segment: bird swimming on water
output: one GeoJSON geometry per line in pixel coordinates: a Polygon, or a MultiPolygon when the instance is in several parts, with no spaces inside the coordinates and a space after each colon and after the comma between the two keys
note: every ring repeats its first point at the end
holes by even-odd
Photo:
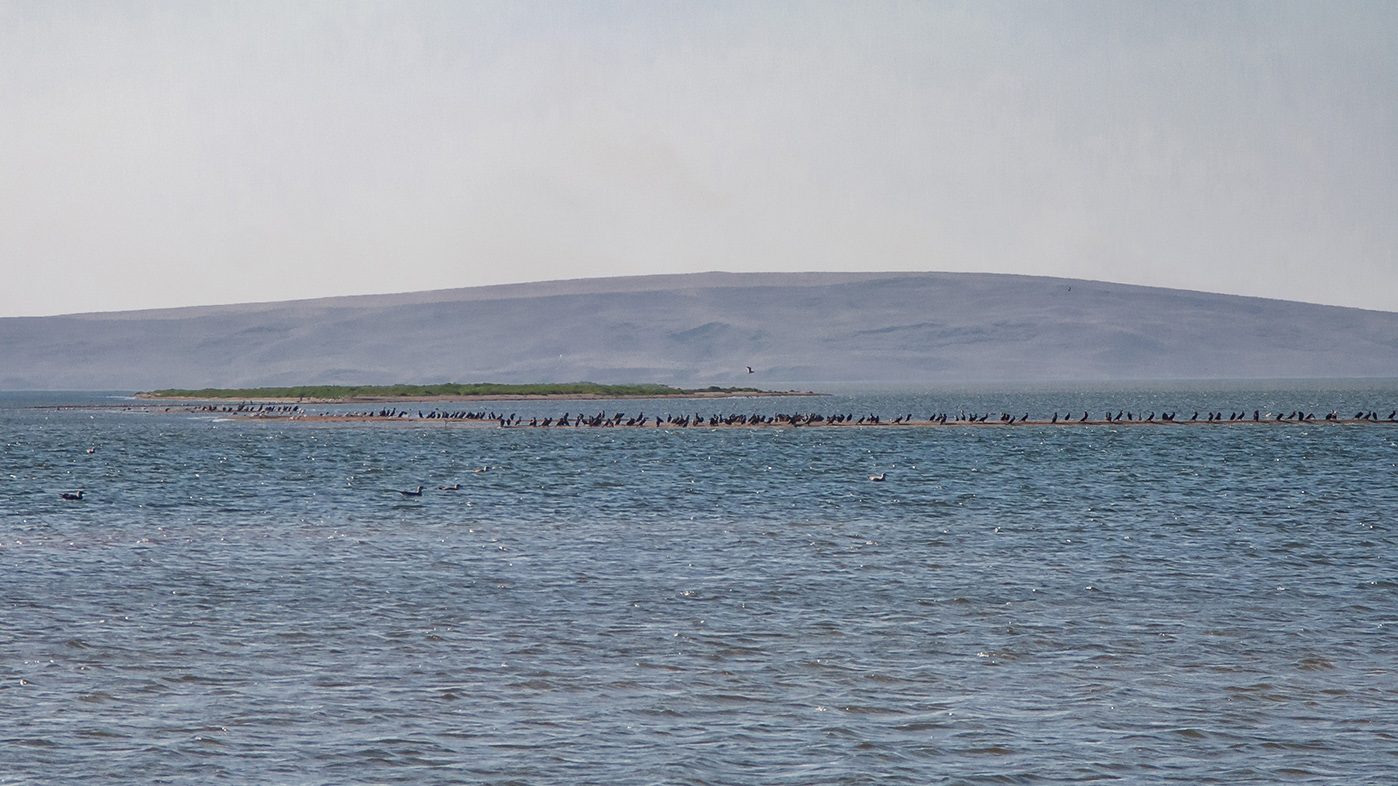
{"type": "Polygon", "coordinates": [[[405,497],[418,497],[422,496],[423,486],[419,485],[416,489],[411,491],[405,490],[398,490],[398,492],[405,497]]]}
{"type": "Polygon", "coordinates": [[[876,482],[884,482],[886,479],[886,472],[878,475],[872,475],[868,476],[868,480],[876,482]]]}
{"type": "Polygon", "coordinates": [[[84,491],[80,490],[75,493],[67,492],[62,492],[60,495],[62,499],[73,501],[82,501],[83,499],[84,491]]]}
{"type": "Polygon", "coordinates": [[[438,486],[439,490],[447,491],[451,491],[460,490],[461,487],[459,483],[443,486],[438,486]]]}

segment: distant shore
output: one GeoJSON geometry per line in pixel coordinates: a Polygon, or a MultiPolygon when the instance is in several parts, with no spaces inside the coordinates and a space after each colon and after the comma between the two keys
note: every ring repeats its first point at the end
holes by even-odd
{"type": "Polygon", "coordinates": [[[606,385],[588,382],[514,384],[488,383],[420,385],[358,386],[327,385],[230,389],[209,388],[196,390],[168,389],[135,393],[135,399],[162,401],[235,401],[277,404],[371,404],[401,402],[408,403],[549,400],[699,399],[788,396],[816,396],[821,394],[808,391],[772,391],[753,388],[713,386],[701,389],[686,389],[651,383],[606,385]]]}
{"type": "Polygon", "coordinates": [[[575,393],[497,394],[425,396],[357,396],[338,398],[247,397],[234,399],[193,396],[158,396],[148,393],[136,393],[134,398],[150,401],[188,402],[192,401],[235,400],[241,402],[276,404],[362,404],[403,403],[460,403],[478,401],[582,400],[685,399],[712,399],[801,396],[806,397],[827,395],[821,393],[806,391],[764,391],[698,391],[670,394],[613,394],[575,393]]]}
{"type": "MultiPolygon", "coordinates": [[[[873,414],[855,418],[851,413],[824,415],[813,413],[704,415],[697,413],[657,416],[637,415],[630,417],[621,412],[523,418],[516,413],[456,410],[410,410],[395,406],[356,412],[317,412],[301,409],[308,400],[214,402],[206,399],[163,401],[147,398],[147,403],[65,405],[41,405],[37,409],[125,411],[135,413],[172,413],[216,416],[230,420],[305,423],[504,428],[508,429],[607,428],[904,428],[1143,427],[1298,426],[1398,425],[1398,409],[1385,417],[1376,411],[1358,412],[1352,417],[1342,417],[1335,411],[1318,418],[1314,413],[1228,413],[1219,412],[1197,413],[1185,420],[1172,413],[1139,417],[1129,413],[1093,418],[1085,413],[1078,417],[1057,413],[1048,418],[1013,417],[1007,414],[941,413],[919,420],[905,414],[890,420],[873,414]]],[[[411,399],[403,398],[365,402],[378,405],[399,402],[482,400],[440,397],[411,399]]],[[[601,400],[618,397],[563,395],[533,395],[530,399],[601,400]]],[[[730,398],[744,394],[698,393],[672,398],[701,399],[730,398]]],[[[765,396],[816,395],[820,394],[762,392],[765,396]]],[[[519,396],[497,396],[485,400],[500,401],[520,400],[519,396]]]]}

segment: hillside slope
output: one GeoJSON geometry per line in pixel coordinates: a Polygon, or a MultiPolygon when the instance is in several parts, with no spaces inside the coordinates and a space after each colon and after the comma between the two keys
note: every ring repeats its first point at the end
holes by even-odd
{"type": "Polygon", "coordinates": [[[988,274],[912,273],[858,274],[743,274],[707,273],[566,281],[372,296],[164,310],[0,319],[0,389],[138,389],[179,387],[426,382],[646,381],[689,386],[834,381],[921,382],[1224,378],[1398,377],[1398,314],[1301,303],[1075,280],[988,274]]]}

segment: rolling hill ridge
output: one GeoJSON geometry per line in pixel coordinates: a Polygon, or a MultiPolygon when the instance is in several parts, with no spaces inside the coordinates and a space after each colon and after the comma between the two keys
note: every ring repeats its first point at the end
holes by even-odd
{"type": "Polygon", "coordinates": [[[1398,313],[1090,281],[994,274],[928,273],[699,274],[594,279],[240,305],[0,319],[0,389],[120,390],[313,384],[372,384],[457,382],[656,382],[690,387],[739,384],[763,387],[800,382],[951,382],[1079,380],[1398,377],[1398,313]]]}

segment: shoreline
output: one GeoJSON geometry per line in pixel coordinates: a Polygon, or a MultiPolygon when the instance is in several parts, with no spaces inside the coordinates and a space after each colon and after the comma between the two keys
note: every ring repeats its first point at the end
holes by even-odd
{"type": "Polygon", "coordinates": [[[1321,420],[1283,420],[1187,421],[1027,420],[1011,423],[1000,421],[934,421],[928,420],[864,422],[801,422],[781,421],[756,423],[696,422],[677,422],[617,423],[612,421],[566,425],[523,422],[501,424],[498,420],[462,420],[446,418],[382,417],[367,415],[269,415],[221,413],[229,420],[256,422],[332,423],[378,425],[467,427],[481,428],[541,430],[632,429],[655,429],[816,428],[857,429],[880,428],[896,429],[959,428],[1086,427],[1117,427],[1305,426],[1386,425],[1398,426],[1398,421],[1355,419],[1321,420]]]}
{"type": "MultiPolygon", "coordinates": [[[[1347,418],[1295,418],[1283,417],[1189,420],[1167,419],[1089,419],[1073,418],[998,420],[967,418],[942,418],[926,420],[862,418],[858,420],[833,420],[811,415],[778,415],[755,421],[738,416],[704,418],[698,414],[627,420],[623,413],[585,417],[581,413],[567,424],[551,418],[525,420],[514,415],[436,411],[417,415],[395,409],[377,412],[311,413],[287,408],[310,401],[277,402],[277,410],[246,409],[243,405],[206,406],[142,404],[50,405],[35,407],[41,409],[122,411],[134,414],[169,414],[211,416],[225,421],[301,424],[315,424],[551,430],[562,429],[666,429],[801,428],[908,428],[1141,427],[1294,426],[1398,426],[1398,419],[1371,417],[1347,418]]],[[[736,396],[711,394],[686,398],[731,398],[736,396]]],[[[522,400],[515,396],[491,400],[522,400]]]]}
{"type": "Polygon", "coordinates": [[[146,393],[135,393],[132,398],[154,402],[226,402],[272,404],[371,404],[402,403],[463,403],[476,401],[603,400],[661,400],[788,397],[817,397],[829,395],[810,391],[696,391],[669,395],[640,394],[636,395],[614,395],[583,393],[499,394],[439,396],[357,396],[338,398],[252,397],[246,398],[224,397],[220,398],[200,397],[156,396],[146,393]]]}

